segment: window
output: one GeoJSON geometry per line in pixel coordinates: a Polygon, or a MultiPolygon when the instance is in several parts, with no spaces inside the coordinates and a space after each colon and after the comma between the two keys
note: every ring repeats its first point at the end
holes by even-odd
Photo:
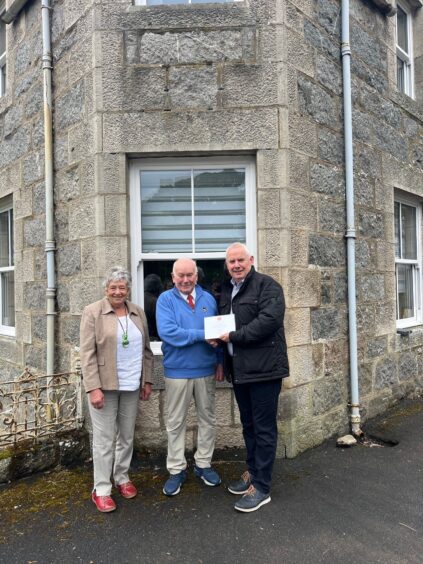
{"type": "MultiPolygon", "coordinates": [[[[0,97],[4,95],[6,90],[6,24],[0,18],[0,97]]],[[[0,15],[4,10],[5,4],[0,0],[0,15]]]]}
{"type": "Polygon", "coordinates": [[[14,253],[13,230],[13,217],[12,196],[0,200],[0,334],[15,335],[15,314],[14,291],[14,253]]]}
{"type": "Polygon", "coordinates": [[[149,6],[162,5],[187,4],[194,4],[217,3],[230,3],[242,1],[243,0],[135,0],[135,5],[145,5],[149,6]]]}
{"type": "Polygon", "coordinates": [[[395,223],[396,290],[397,310],[397,327],[405,327],[421,321],[421,254],[421,206],[416,202],[400,199],[396,199],[394,213],[395,223]]]}
{"type": "MultiPolygon", "coordinates": [[[[188,256],[196,260],[199,271],[199,284],[218,297],[220,284],[224,275],[224,261],[226,246],[235,241],[245,242],[254,254],[256,232],[254,163],[251,159],[236,157],[227,158],[157,159],[133,161],[131,167],[131,219],[133,290],[134,300],[145,306],[147,316],[154,326],[153,304],[161,292],[172,287],[171,273],[173,261],[180,257],[188,256]]],[[[151,326],[152,340],[160,340],[151,326]]]]}
{"type": "Polygon", "coordinates": [[[409,10],[405,5],[398,2],[397,6],[396,25],[396,44],[397,66],[397,86],[399,91],[413,98],[413,66],[412,31],[412,16],[409,10]]]}

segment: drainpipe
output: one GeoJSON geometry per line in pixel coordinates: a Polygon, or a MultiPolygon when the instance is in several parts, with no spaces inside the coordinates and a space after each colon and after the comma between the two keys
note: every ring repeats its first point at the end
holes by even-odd
{"type": "Polygon", "coordinates": [[[355,232],[353,169],[352,107],[351,98],[351,83],[350,62],[351,56],[349,30],[349,0],[342,0],[342,42],[341,49],[342,55],[343,89],[344,133],[345,167],[346,195],[346,211],[347,227],[346,231],[347,247],[348,308],[349,339],[350,381],[351,398],[350,403],[351,413],[350,411],[351,430],[353,435],[361,435],[360,423],[358,373],[357,350],[356,292],[355,249],[355,244],[356,230],[355,232]]]}
{"type": "Polygon", "coordinates": [[[55,358],[55,302],[56,294],[55,261],[54,218],[53,179],[53,139],[52,116],[52,57],[50,27],[50,0],[41,0],[43,51],[42,59],[44,95],[44,129],[45,151],[45,189],[46,211],[46,238],[45,245],[47,268],[47,288],[46,292],[47,312],[47,350],[46,373],[49,377],[54,374],[55,358]]]}

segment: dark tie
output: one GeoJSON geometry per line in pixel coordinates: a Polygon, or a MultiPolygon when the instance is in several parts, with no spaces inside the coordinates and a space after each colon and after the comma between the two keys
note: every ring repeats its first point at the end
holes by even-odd
{"type": "Polygon", "coordinates": [[[194,310],[195,307],[194,300],[191,294],[189,294],[187,299],[188,303],[192,310],[194,310]]]}

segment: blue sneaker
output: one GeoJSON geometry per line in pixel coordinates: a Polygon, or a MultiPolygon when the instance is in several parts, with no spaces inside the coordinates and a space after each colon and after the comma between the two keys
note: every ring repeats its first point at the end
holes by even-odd
{"type": "Polygon", "coordinates": [[[186,480],[187,475],[185,469],[177,474],[170,474],[170,476],[165,483],[163,489],[163,493],[168,496],[173,496],[179,493],[182,486],[186,480]]]}
{"type": "Polygon", "coordinates": [[[241,512],[252,512],[258,510],[262,506],[270,502],[271,500],[270,494],[266,494],[258,490],[251,484],[247,492],[235,503],[234,508],[241,512]]]}
{"type": "Polygon", "coordinates": [[[194,468],[194,472],[196,476],[203,480],[204,483],[208,486],[218,486],[221,482],[220,476],[218,474],[212,467],[202,468],[195,465],[194,468]]]}
{"type": "Polygon", "coordinates": [[[233,481],[227,486],[228,491],[233,494],[238,495],[244,495],[248,490],[252,482],[252,477],[248,470],[242,474],[239,480],[233,481]]]}

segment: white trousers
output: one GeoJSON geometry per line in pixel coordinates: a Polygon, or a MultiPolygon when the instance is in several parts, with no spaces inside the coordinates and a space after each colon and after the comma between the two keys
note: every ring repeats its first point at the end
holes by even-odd
{"type": "Polygon", "coordinates": [[[194,397],[197,414],[198,427],[196,451],[194,457],[196,465],[202,469],[210,466],[215,444],[216,429],[215,406],[215,390],[216,386],[215,375],[206,377],[187,379],[179,379],[165,378],[166,386],[167,409],[168,413],[166,425],[168,440],[167,468],[170,474],[176,474],[186,469],[185,446],[186,421],[191,398],[194,397]]]}
{"type": "Polygon", "coordinates": [[[104,391],[105,402],[103,409],[96,409],[88,402],[92,422],[93,442],[94,489],[99,496],[110,495],[112,486],[111,479],[112,473],[115,484],[119,485],[129,481],[128,471],[132,459],[134,432],[139,399],[139,390],[134,391],[104,391]]]}

